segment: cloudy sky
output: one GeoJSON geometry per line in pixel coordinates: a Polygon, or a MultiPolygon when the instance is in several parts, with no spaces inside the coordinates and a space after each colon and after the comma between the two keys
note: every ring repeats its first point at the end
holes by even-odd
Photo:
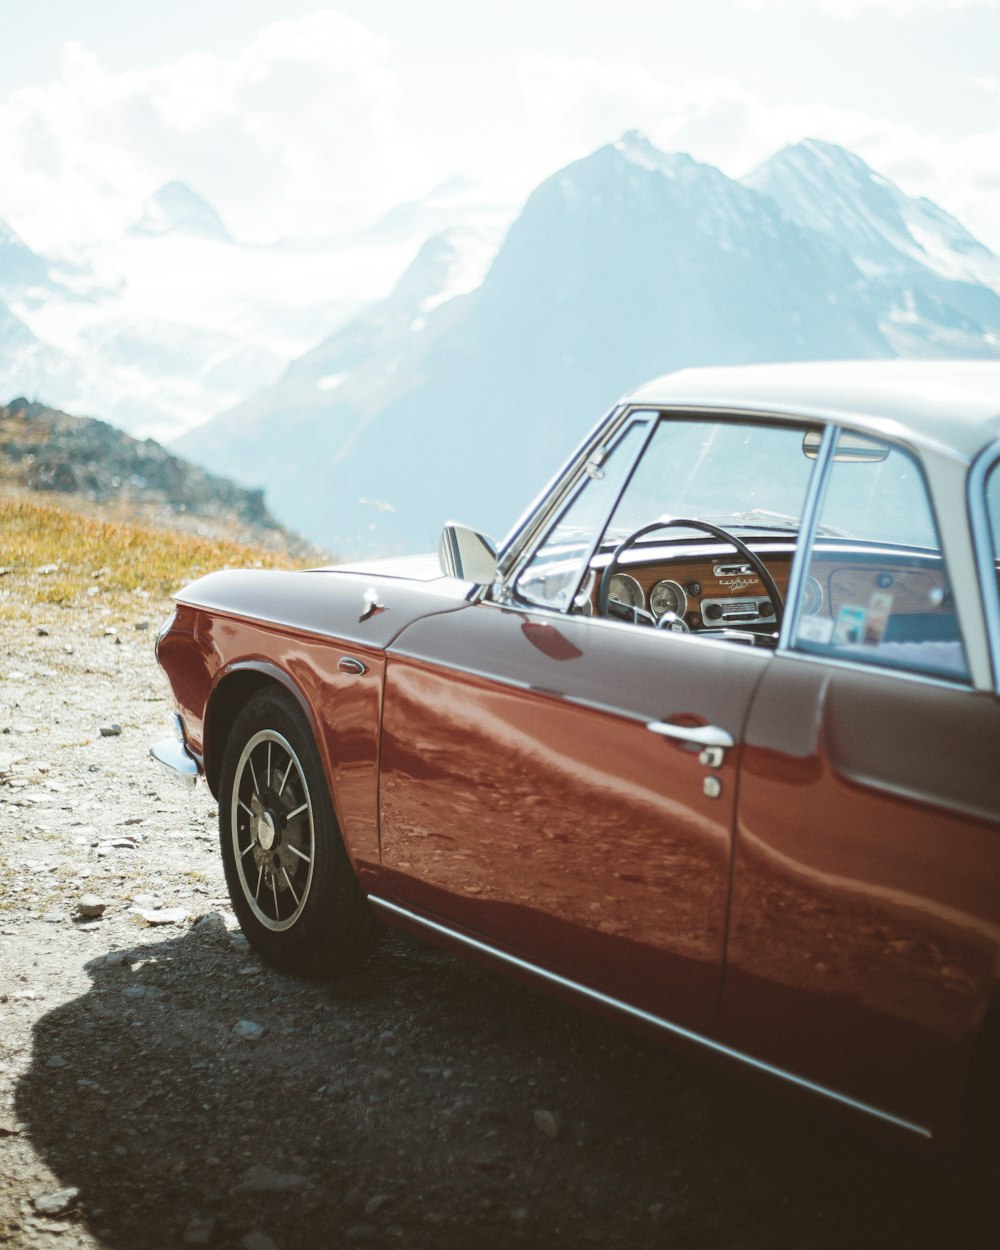
{"type": "Polygon", "coordinates": [[[170,5],[137,4],[134,0],[3,0],[5,56],[0,101],[0,215],[40,250],[110,237],[134,219],[144,198],[169,179],[184,180],[212,201],[238,238],[259,243],[292,236],[340,236],[363,227],[388,208],[458,174],[480,181],[505,201],[516,202],[551,171],[635,126],[666,150],[683,150],[739,176],[787,143],[812,135],[849,146],[910,193],[930,196],[1000,252],[1000,0],[420,0],[344,0],[334,8],[288,0],[173,0],[170,5]]]}

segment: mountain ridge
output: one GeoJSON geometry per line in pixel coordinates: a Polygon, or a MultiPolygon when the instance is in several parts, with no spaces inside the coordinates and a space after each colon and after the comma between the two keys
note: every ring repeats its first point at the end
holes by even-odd
{"type": "MultiPolygon", "coordinates": [[[[1000,308],[990,287],[949,279],[919,262],[919,253],[871,227],[867,254],[811,224],[801,201],[791,209],[751,179],[738,181],[684,154],[664,154],[634,130],[550,176],[530,195],[479,288],[407,324],[396,293],[293,364],[271,388],[178,441],[187,454],[206,464],[225,464],[242,480],[259,480],[239,441],[250,417],[270,499],[297,526],[348,553],[432,546],[445,509],[498,534],[512,523],[530,491],[515,500],[509,487],[534,463],[540,485],[610,402],[650,377],[682,366],[761,361],[951,355],[1000,355],[1000,308]],[[371,349],[352,367],[328,367],[344,343],[365,341],[371,349]],[[280,430],[283,445],[312,447],[307,464],[278,455],[269,430],[280,430]],[[886,255],[874,266],[871,250],[880,241],[886,255]],[[380,339],[372,330],[392,323],[395,332],[380,339]]],[[[849,183],[875,179],[897,214],[912,202],[851,154],[842,153],[849,183]]],[[[943,215],[948,241],[961,228],[943,215]]],[[[839,165],[825,158],[825,176],[836,176],[839,165]]]]}
{"type": "Polygon", "coordinates": [[[150,521],[171,528],[217,537],[230,537],[294,554],[305,554],[315,550],[271,516],[260,489],[247,489],[176,456],[151,439],[138,440],[99,419],[75,416],[19,396],[0,408],[0,478],[6,495],[18,494],[70,502],[78,506],[95,506],[103,517],[150,521]]]}

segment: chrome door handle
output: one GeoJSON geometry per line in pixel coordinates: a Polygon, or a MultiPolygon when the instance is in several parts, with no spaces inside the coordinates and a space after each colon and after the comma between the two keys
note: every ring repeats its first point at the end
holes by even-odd
{"type": "Polygon", "coordinates": [[[367,666],[362,662],[352,657],[342,657],[338,662],[337,668],[342,672],[354,675],[361,675],[367,672],[367,666]]]}
{"type": "Polygon", "coordinates": [[[731,749],[735,744],[733,736],[720,727],[712,725],[702,726],[684,726],[663,721],[647,722],[647,729],[662,736],[698,745],[706,748],[731,749]]]}

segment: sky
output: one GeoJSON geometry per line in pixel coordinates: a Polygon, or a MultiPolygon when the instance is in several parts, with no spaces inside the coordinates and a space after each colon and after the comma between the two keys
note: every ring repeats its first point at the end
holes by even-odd
{"type": "Polygon", "coordinates": [[[0,216],[37,250],[59,253],[115,235],[137,218],[145,198],[168,180],[182,180],[210,200],[239,240],[263,245],[280,239],[349,237],[395,206],[460,175],[500,202],[517,205],[548,174],[636,127],[667,151],[682,150],[740,177],[786,144],[811,136],[843,144],[911,194],[928,196],[959,218],[981,240],[1000,253],[1000,0],[420,0],[342,0],[336,7],[285,0],[172,0],[170,6],[126,0],[0,0],[5,40],[0,105],[0,216]]]}

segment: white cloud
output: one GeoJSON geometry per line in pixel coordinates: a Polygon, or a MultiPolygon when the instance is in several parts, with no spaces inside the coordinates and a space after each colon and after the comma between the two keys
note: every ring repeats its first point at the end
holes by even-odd
{"type": "Polygon", "coordinates": [[[739,7],[755,11],[779,9],[812,9],[834,19],[851,20],[864,11],[881,11],[894,16],[910,16],[916,9],[944,11],[953,11],[966,9],[995,10],[1000,9],[1000,0],[736,0],[739,7]]]}
{"type": "Polygon", "coordinates": [[[994,124],[964,138],[930,134],[911,126],[833,105],[781,106],[765,104],[738,84],[720,77],[681,84],[663,82],[641,65],[603,64],[592,60],[534,56],[522,62],[518,79],[532,130],[549,144],[550,169],[614,139],[626,128],[639,128],[664,150],[688,152],[697,159],[717,165],[734,178],[743,175],[784,146],[810,136],[837,143],[857,153],[879,172],[899,184],[908,194],[927,196],[957,217],[971,232],[1000,254],[1000,126],[994,124]]]}
{"type": "Polygon", "coordinates": [[[48,86],[17,91],[0,103],[0,167],[18,172],[2,189],[0,211],[37,246],[57,246],[71,239],[105,237],[135,219],[143,199],[167,180],[186,181],[212,202],[236,234],[261,240],[286,234],[333,233],[356,225],[425,184],[429,174],[400,118],[397,79],[389,43],[346,15],[328,10],[307,17],[271,24],[229,59],[194,53],[155,69],[110,73],[80,44],[65,45],[59,77],[48,86]]]}

